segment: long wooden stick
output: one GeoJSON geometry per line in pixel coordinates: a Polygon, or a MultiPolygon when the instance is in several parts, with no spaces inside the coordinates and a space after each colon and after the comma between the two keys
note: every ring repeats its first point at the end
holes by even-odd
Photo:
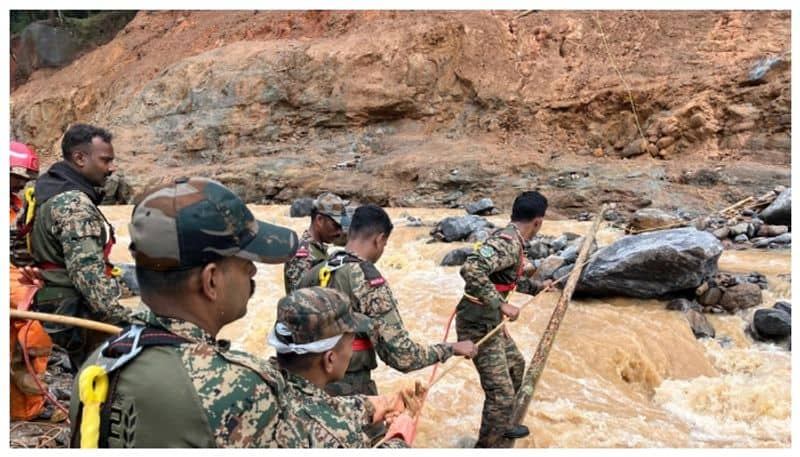
{"type": "Polygon", "coordinates": [[[10,317],[16,319],[28,319],[44,321],[60,324],[79,327],[111,334],[118,334],[123,329],[119,327],[91,320],[79,318],[48,313],[25,311],[10,309],[10,317]]]}
{"type": "MultiPolygon", "coordinates": [[[[582,272],[585,260],[588,255],[603,216],[607,209],[607,205],[603,205],[596,216],[592,227],[585,237],[578,258],[575,263],[576,267],[572,270],[548,324],[525,373],[522,385],[515,398],[515,405],[510,424],[520,424],[524,418],[533,396],[536,385],[542,373],[550,351],[554,343],[555,337],[582,272]]],[[[513,447],[514,441],[498,436],[497,447],[513,447]]]]}

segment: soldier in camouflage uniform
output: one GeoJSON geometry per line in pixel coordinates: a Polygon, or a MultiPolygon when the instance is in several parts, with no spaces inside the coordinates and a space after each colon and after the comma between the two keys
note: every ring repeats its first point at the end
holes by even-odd
{"type": "MultiPolygon", "coordinates": [[[[371,322],[366,316],[351,311],[347,297],[335,290],[312,286],[292,292],[278,302],[276,323],[268,338],[269,344],[276,348],[278,363],[290,387],[287,414],[282,424],[296,427],[301,430],[288,436],[303,436],[302,447],[332,447],[361,448],[370,446],[370,441],[363,431],[362,427],[381,420],[389,413],[404,406],[402,396],[331,396],[323,390],[327,383],[342,379],[352,355],[352,343],[355,333],[370,332],[371,322]]],[[[401,421],[395,420],[385,447],[408,447],[402,438],[393,438],[401,421]]],[[[278,430],[278,445],[296,444],[280,442],[284,434],[278,430]]]]}
{"type": "Polygon", "coordinates": [[[284,278],[285,290],[287,294],[296,289],[301,276],[317,264],[325,260],[327,256],[327,243],[331,243],[340,237],[342,233],[342,218],[346,215],[345,210],[346,202],[331,192],[325,192],[314,200],[311,212],[309,228],[302,233],[300,245],[294,257],[284,264],[284,278]]]}
{"type": "Polygon", "coordinates": [[[320,285],[334,288],[348,296],[355,311],[369,316],[375,324],[374,330],[368,333],[358,333],[353,343],[354,353],[343,380],[328,385],[326,390],[333,395],[350,395],[355,393],[377,395],[377,388],[371,377],[371,371],[377,367],[376,354],[388,365],[403,372],[407,372],[445,361],[454,354],[470,357],[476,352],[473,342],[443,343],[425,346],[412,341],[397,310],[397,302],[384,278],[374,265],[380,258],[393,228],[391,221],[384,210],[374,205],[366,205],[357,208],[352,219],[345,250],[332,254],[327,260],[303,275],[299,287],[307,287],[320,285]]]}
{"type": "MultiPolygon", "coordinates": [[[[478,341],[501,322],[504,315],[513,321],[518,318],[519,308],[507,303],[507,298],[522,275],[526,262],[525,252],[529,241],[540,229],[547,206],[547,199],[537,192],[529,191],[521,194],[515,199],[512,210],[511,223],[485,240],[477,250],[468,256],[460,272],[465,282],[465,292],[457,307],[456,324],[458,338],[478,341]]],[[[500,435],[511,440],[529,435],[529,430],[523,425],[509,425],[515,395],[521,385],[525,367],[525,361],[512,338],[504,328],[503,333],[498,333],[483,343],[473,361],[478,371],[485,398],[479,435],[476,447],[490,447],[500,435]]]]}
{"type": "MultiPolygon", "coordinates": [[[[276,447],[275,435],[282,411],[286,409],[284,380],[279,371],[263,360],[230,348],[230,342],[215,338],[221,327],[244,316],[255,287],[256,262],[282,264],[296,252],[298,242],[296,234],[288,229],[258,221],[236,195],[216,181],[204,178],[178,178],[174,182],[151,190],[134,209],[129,229],[131,241],[130,250],[135,260],[142,300],[139,311],[133,315],[132,322],[136,324],[110,340],[91,355],[76,378],[70,405],[73,445],[109,447],[276,447]],[[103,367],[108,377],[109,391],[101,406],[99,435],[81,436],[86,405],[80,401],[79,381],[85,373],[88,377],[96,367],[103,367]]],[[[300,438],[285,437],[285,441],[300,443],[300,438]]]]}
{"type": "MultiPolygon", "coordinates": [[[[119,304],[120,288],[107,259],[114,241],[113,229],[97,206],[103,198],[94,187],[102,187],[106,180],[116,169],[110,133],[94,126],[78,124],[68,129],[62,141],[63,160],[51,166],[47,172],[38,179],[35,188],[34,220],[31,228],[32,254],[46,285],[36,293],[34,310],[88,318],[112,324],[119,324],[126,321],[129,311],[119,304]]],[[[101,338],[101,334],[73,328],[48,324],[54,341],[69,351],[76,369],[101,338]]]]}

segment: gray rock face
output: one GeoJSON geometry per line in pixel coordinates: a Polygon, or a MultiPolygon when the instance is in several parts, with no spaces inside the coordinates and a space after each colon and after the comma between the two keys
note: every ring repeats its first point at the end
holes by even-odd
{"type": "Polygon", "coordinates": [[[308,197],[304,197],[293,201],[290,208],[290,217],[305,217],[310,215],[312,210],[313,204],[314,199],[308,197]]]}
{"type": "Polygon", "coordinates": [[[716,273],[718,266],[718,261],[723,249],[721,243],[712,234],[691,228],[680,228],[624,237],[613,244],[597,252],[593,260],[585,267],[577,287],[579,292],[597,295],[620,295],[644,298],[660,297],[668,293],[698,287],[704,279],[716,273]]]}
{"type": "Polygon", "coordinates": [[[492,228],[495,226],[492,223],[481,217],[474,215],[469,215],[458,217],[448,217],[439,222],[431,232],[431,235],[448,242],[462,240],[466,238],[473,232],[481,228],[486,227],[492,228]]]}
{"type": "Polygon", "coordinates": [[[757,309],[753,317],[752,327],[756,332],[758,336],[767,339],[779,339],[791,335],[791,315],[780,309],[757,309]]]}
{"type": "Polygon", "coordinates": [[[490,198],[483,198],[478,201],[467,205],[465,209],[469,215],[483,215],[491,213],[495,206],[490,198]]]}
{"type": "Polygon", "coordinates": [[[791,315],[791,303],[784,301],[779,301],[774,304],[773,308],[778,310],[782,310],[791,315]]]}
{"type": "Polygon", "coordinates": [[[791,225],[791,188],[789,188],[784,191],[766,208],[760,213],[759,217],[767,223],[777,225],[791,225]]]}
{"type": "Polygon", "coordinates": [[[465,263],[467,256],[473,252],[472,247],[466,247],[454,250],[445,255],[445,256],[440,263],[441,266],[457,266],[462,265],[465,263]]]}

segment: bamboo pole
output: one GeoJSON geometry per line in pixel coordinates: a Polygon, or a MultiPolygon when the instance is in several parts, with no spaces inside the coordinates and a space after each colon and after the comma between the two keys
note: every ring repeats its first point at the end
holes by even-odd
{"type": "Polygon", "coordinates": [[[10,309],[10,317],[14,319],[25,319],[45,321],[59,324],[84,328],[111,334],[119,334],[122,328],[112,325],[86,319],[47,313],[25,311],[10,309]]]}
{"type": "MultiPolygon", "coordinates": [[[[560,297],[547,326],[526,371],[522,385],[515,398],[515,405],[510,424],[520,424],[524,418],[534,394],[535,388],[542,373],[550,351],[554,343],[555,337],[582,272],[585,261],[588,255],[603,216],[607,209],[607,205],[603,205],[596,216],[592,227],[584,239],[578,258],[560,297]]],[[[496,447],[513,447],[514,441],[498,436],[496,447]]]]}

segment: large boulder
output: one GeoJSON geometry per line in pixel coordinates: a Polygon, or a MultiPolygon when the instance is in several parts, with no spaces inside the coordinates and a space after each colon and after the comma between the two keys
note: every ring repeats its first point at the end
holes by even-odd
{"type": "Polygon", "coordinates": [[[754,314],[751,328],[757,336],[763,339],[780,339],[791,335],[791,315],[782,309],[758,309],[754,314]]]}
{"type": "Polygon", "coordinates": [[[485,227],[494,228],[493,224],[484,218],[474,215],[468,215],[457,217],[448,217],[439,222],[430,233],[435,238],[448,242],[462,240],[466,239],[472,232],[485,227]]]}
{"type": "Polygon", "coordinates": [[[789,188],[784,191],[766,208],[760,213],[759,218],[770,224],[791,226],[791,188],[789,188]]]}
{"type": "Polygon", "coordinates": [[[683,222],[681,218],[656,208],[645,208],[639,210],[632,216],[628,227],[628,231],[637,231],[658,229],[667,226],[669,226],[683,222]]]}
{"type": "Polygon", "coordinates": [[[478,201],[467,205],[466,206],[466,210],[468,214],[477,215],[484,215],[491,214],[493,209],[495,208],[494,204],[490,198],[483,198],[478,201]]]}
{"type": "Polygon", "coordinates": [[[721,243],[712,234],[689,227],[628,236],[623,237],[611,245],[597,252],[594,259],[587,265],[582,274],[576,290],[583,293],[597,295],[620,295],[644,298],[661,297],[668,293],[698,287],[704,279],[716,273],[718,266],[718,260],[723,250],[721,243]]]}
{"type": "Polygon", "coordinates": [[[702,338],[707,337],[714,338],[715,334],[715,330],[703,313],[693,308],[685,310],[685,316],[691,327],[693,333],[696,338],[702,338]]]}
{"type": "Polygon", "coordinates": [[[757,284],[751,283],[741,283],[725,289],[719,301],[719,305],[728,312],[733,313],[738,310],[760,305],[762,302],[761,288],[757,284]]]}

